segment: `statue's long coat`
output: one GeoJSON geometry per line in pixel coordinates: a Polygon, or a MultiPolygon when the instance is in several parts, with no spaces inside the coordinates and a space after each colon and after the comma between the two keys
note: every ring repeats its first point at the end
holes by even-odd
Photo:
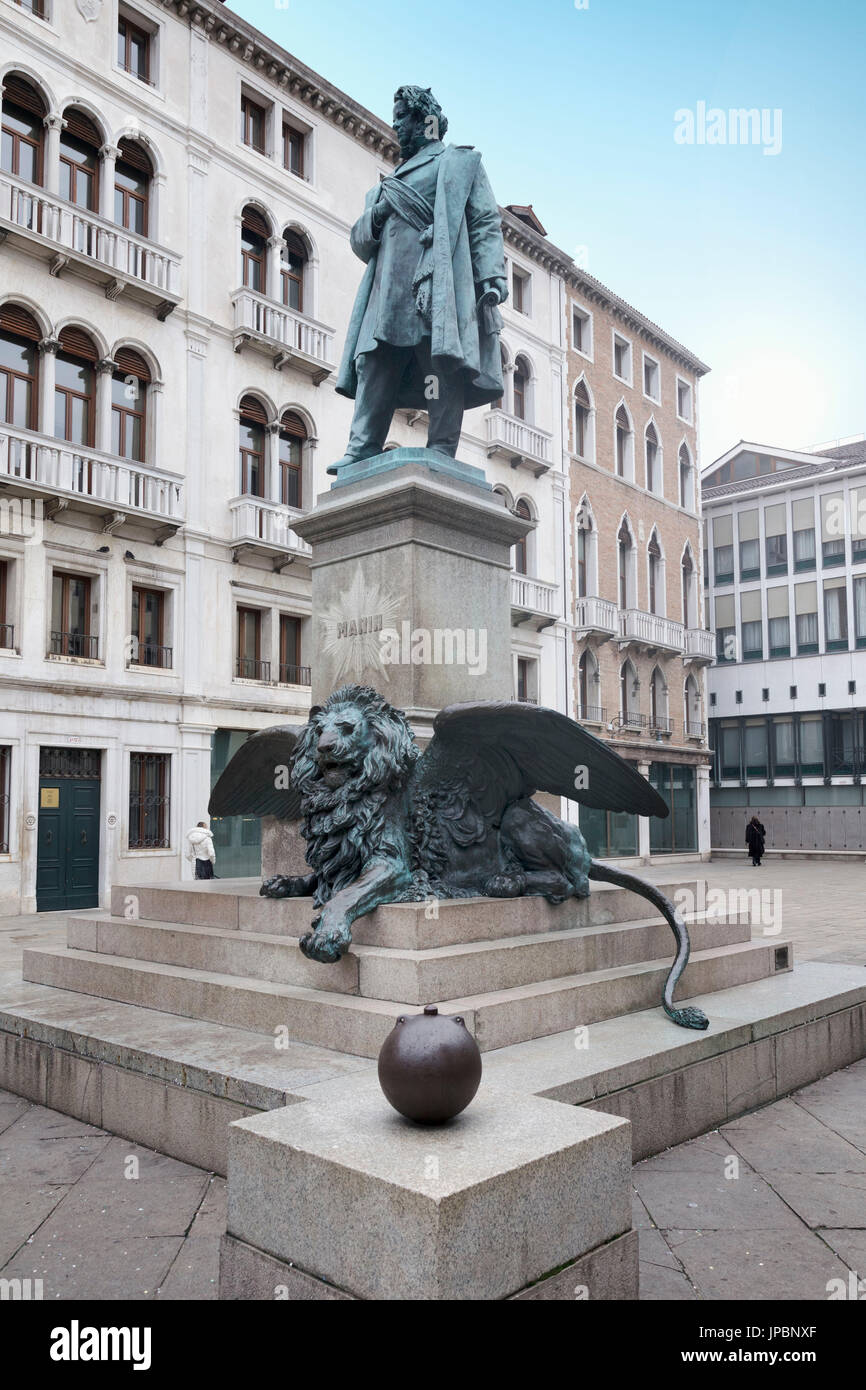
{"type": "MultiPolygon", "coordinates": [[[[433,142],[395,171],[395,177],[409,177],[421,161],[438,160],[432,247],[432,299],[431,352],[433,369],[447,373],[460,369],[466,374],[465,393],[466,409],[494,402],[504,395],[499,334],[484,332],[476,308],[482,280],[506,276],[500,213],[477,150],[433,142]]],[[[368,263],[353,308],[336,386],[338,393],[354,398],[357,388],[357,356],[365,347],[360,335],[374,291],[380,243],[372,231],[372,207],[380,193],[378,185],[367,194],[364,212],[352,230],[352,248],[368,263]]],[[[413,362],[401,385],[396,407],[426,409],[425,380],[419,365],[413,362]]],[[[389,285],[382,305],[396,290],[414,303],[413,264],[397,286],[389,285]]],[[[387,312],[376,314],[376,340],[389,342],[387,312]]],[[[419,257],[423,248],[419,238],[419,257]]]]}

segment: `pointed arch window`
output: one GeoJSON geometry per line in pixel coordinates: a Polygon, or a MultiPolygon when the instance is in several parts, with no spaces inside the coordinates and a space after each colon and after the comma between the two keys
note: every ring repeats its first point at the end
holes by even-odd
{"type": "Polygon", "coordinates": [[[64,127],[60,136],[60,196],[82,209],[95,212],[99,204],[99,152],[102,142],[100,133],[92,119],[77,108],[67,108],[63,115],[64,127]]]}
{"type": "Polygon", "coordinates": [[[244,208],[242,216],[241,242],[242,262],[242,282],[244,287],[262,294],[266,294],[266,266],[267,244],[270,233],[268,225],[262,213],[251,204],[244,208]]]}
{"type": "Polygon", "coordinates": [[[662,556],[656,533],[652,533],[648,547],[648,574],[649,596],[649,611],[654,614],[661,612],[659,605],[663,597],[662,586],[662,556]]]}
{"type": "Polygon", "coordinates": [[[686,550],[683,556],[681,568],[682,580],[682,602],[683,622],[686,628],[691,628],[695,626],[693,619],[694,613],[694,567],[690,551],[686,550]]]}
{"type": "Polygon", "coordinates": [[[7,303],[0,307],[0,418],[6,423],[21,428],[35,430],[38,426],[38,344],[42,336],[37,322],[29,311],[18,305],[7,303]]]}
{"type": "Polygon", "coordinates": [[[529,391],[530,373],[527,363],[522,357],[518,357],[515,364],[513,379],[513,390],[514,416],[522,420],[529,420],[529,391]]]}
{"type": "Polygon", "coordinates": [[[303,504],[303,458],[304,446],[308,437],[306,426],[301,416],[291,411],[286,411],[280,420],[279,448],[280,501],[283,505],[295,508],[301,508],[303,504]]]}
{"type": "Polygon", "coordinates": [[[692,496],[692,472],[691,461],[687,447],[684,442],[679,448],[679,478],[680,506],[688,510],[694,510],[694,500],[692,496]]]}
{"type": "Polygon", "coordinates": [[[575,452],[579,457],[584,458],[589,457],[591,409],[590,397],[585,382],[581,381],[577,385],[574,392],[575,426],[574,446],[575,452]]]}
{"type": "Polygon", "coordinates": [[[621,609],[627,609],[632,606],[630,601],[632,589],[631,577],[632,559],[632,539],[626,523],[623,519],[618,535],[618,591],[619,605],[621,609]]]}
{"type": "Polygon", "coordinates": [[[651,422],[647,427],[645,437],[646,489],[654,493],[660,491],[659,462],[659,444],[658,435],[654,426],[651,422]]]}
{"type": "Polygon", "coordinates": [[[3,170],[25,181],[38,185],[43,184],[44,142],[44,118],[47,113],[46,106],[41,96],[34,86],[18,74],[10,73],[4,78],[2,92],[2,155],[0,161],[3,170]]]}
{"type": "Polygon", "coordinates": [[[616,411],[615,422],[615,460],[617,476],[624,478],[630,476],[630,453],[631,427],[625,407],[621,405],[616,411]]]}

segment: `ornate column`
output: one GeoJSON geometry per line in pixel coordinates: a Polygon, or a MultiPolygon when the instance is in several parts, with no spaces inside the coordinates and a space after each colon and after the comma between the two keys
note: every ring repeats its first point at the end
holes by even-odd
{"type": "Polygon", "coordinates": [[[61,115],[56,113],[47,115],[43,119],[43,125],[45,129],[43,179],[43,184],[46,192],[57,195],[59,191],[59,157],[61,132],[66,124],[61,115]]]}
{"type": "Polygon", "coordinates": [[[266,283],[265,292],[268,298],[278,303],[282,301],[281,284],[281,276],[282,254],[286,244],[283,236],[271,236],[267,241],[266,283]]]}
{"type": "Polygon", "coordinates": [[[97,362],[96,413],[96,423],[95,438],[97,450],[106,453],[112,453],[111,440],[112,376],[117,367],[116,361],[107,356],[97,362]]]}
{"type": "Polygon", "coordinates": [[[278,468],[279,438],[279,422],[275,421],[266,426],[265,465],[265,472],[262,491],[264,500],[273,503],[278,503],[280,499],[278,468]]]}
{"type": "Polygon", "coordinates": [[[41,359],[41,366],[39,384],[39,412],[38,427],[41,434],[54,436],[55,389],[56,371],[56,355],[60,347],[59,338],[43,338],[37,346],[41,359]]]}
{"type": "Polygon", "coordinates": [[[111,222],[115,221],[114,209],[115,187],[115,168],[117,158],[120,152],[117,146],[105,144],[98,150],[101,158],[99,209],[100,215],[105,219],[111,222]]]}

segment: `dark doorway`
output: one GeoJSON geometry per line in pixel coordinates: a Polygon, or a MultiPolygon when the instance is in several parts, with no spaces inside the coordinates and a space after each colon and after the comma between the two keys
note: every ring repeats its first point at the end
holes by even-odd
{"type": "Polygon", "coordinates": [[[40,752],[38,847],[36,890],[38,911],[75,910],[97,907],[99,899],[100,750],[45,747],[40,752]]]}

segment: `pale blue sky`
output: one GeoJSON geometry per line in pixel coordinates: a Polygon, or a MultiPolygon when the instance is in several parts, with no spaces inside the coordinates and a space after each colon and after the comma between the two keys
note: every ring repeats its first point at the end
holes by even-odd
{"type": "Polygon", "coordinates": [[[532,203],[554,243],[573,254],[585,246],[587,269],[696,352],[713,370],[701,387],[702,462],[705,466],[740,438],[795,448],[866,431],[866,348],[864,344],[864,137],[866,133],[866,2],[860,0],[590,0],[583,10],[572,0],[440,0],[436,3],[376,0],[233,0],[229,6],[377,114],[389,119],[394,87],[405,81],[433,87],[450,120],[448,139],[480,148],[500,203],[532,203]],[[675,113],[705,107],[781,110],[781,152],[765,156],[761,147],[675,143],[675,113]]]}

